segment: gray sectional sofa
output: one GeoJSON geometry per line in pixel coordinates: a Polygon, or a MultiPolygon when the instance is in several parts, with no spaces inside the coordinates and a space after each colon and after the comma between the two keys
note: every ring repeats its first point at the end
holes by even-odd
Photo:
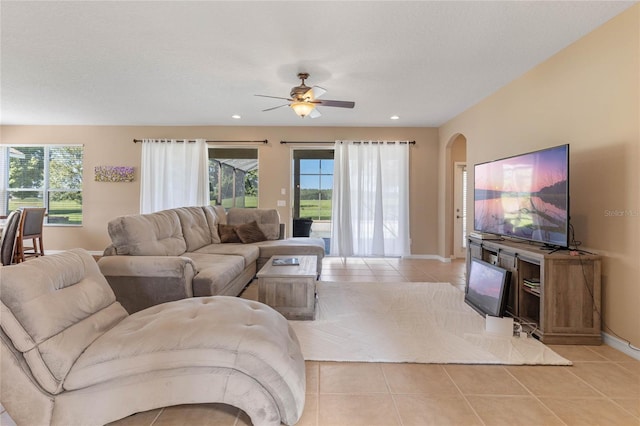
{"type": "Polygon", "coordinates": [[[318,274],[320,274],[324,255],[324,240],[315,238],[283,238],[283,229],[277,209],[232,208],[227,213],[222,207],[200,206],[176,208],[153,213],[122,216],[109,222],[108,229],[112,242],[97,263],[112,288],[117,299],[128,312],[132,313],[162,303],[196,296],[239,295],[252,280],[259,269],[274,255],[316,255],[318,260],[318,274]]]}

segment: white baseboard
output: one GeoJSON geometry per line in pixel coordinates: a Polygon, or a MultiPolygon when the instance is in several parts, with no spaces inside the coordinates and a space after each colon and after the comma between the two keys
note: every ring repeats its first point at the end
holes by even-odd
{"type": "Polygon", "coordinates": [[[616,337],[604,332],[602,332],[603,343],[616,349],[635,359],[640,361],[640,349],[634,349],[629,346],[629,342],[624,341],[616,337]]]}
{"type": "Polygon", "coordinates": [[[402,256],[403,259],[415,259],[434,260],[438,260],[444,263],[450,263],[451,259],[436,255],[422,255],[412,254],[410,255],[402,256]]]}

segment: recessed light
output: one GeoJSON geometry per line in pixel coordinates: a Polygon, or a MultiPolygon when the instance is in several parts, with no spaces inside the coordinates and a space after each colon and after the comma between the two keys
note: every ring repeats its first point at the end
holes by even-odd
{"type": "Polygon", "coordinates": [[[235,119],[239,119],[242,117],[240,116],[241,115],[236,114],[232,115],[232,118],[235,119]]]}
{"type": "Polygon", "coordinates": [[[389,118],[392,120],[398,120],[400,117],[398,115],[394,115],[389,118]]]}

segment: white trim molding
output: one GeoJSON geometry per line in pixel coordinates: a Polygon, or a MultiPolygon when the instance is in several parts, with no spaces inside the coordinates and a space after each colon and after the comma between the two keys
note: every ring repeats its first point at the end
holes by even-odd
{"type": "Polygon", "coordinates": [[[635,359],[640,361],[640,349],[632,347],[629,342],[620,339],[607,333],[602,332],[603,343],[614,348],[635,359]]]}
{"type": "Polygon", "coordinates": [[[434,260],[438,260],[444,263],[451,263],[451,258],[447,258],[437,255],[425,255],[409,254],[411,255],[402,256],[402,259],[415,259],[434,260]]]}

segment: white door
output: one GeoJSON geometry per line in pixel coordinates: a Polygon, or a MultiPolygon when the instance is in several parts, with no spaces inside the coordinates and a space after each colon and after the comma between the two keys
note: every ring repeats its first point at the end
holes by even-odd
{"type": "Polygon", "coordinates": [[[467,221],[466,208],[467,203],[467,174],[466,163],[456,162],[454,166],[455,169],[454,178],[454,238],[453,253],[455,258],[466,258],[467,221]]]}

